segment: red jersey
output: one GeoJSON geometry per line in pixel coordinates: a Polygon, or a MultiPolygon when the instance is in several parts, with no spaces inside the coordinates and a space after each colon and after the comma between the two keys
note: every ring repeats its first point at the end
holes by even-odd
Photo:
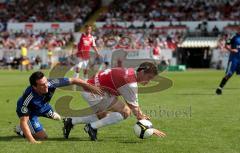
{"type": "Polygon", "coordinates": [[[154,47],[153,50],[153,55],[157,55],[156,56],[160,55],[160,51],[159,47],[154,47]]]}
{"type": "Polygon", "coordinates": [[[113,68],[111,69],[107,69],[103,71],[98,72],[95,76],[87,81],[89,83],[99,86],[105,91],[106,91],[111,94],[117,96],[121,95],[127,102],[132,104],[134,105],[138,105],[137,102],[137,93],[138,89],[137,84],[137,79],[135,74],[135,70],[132,68],[113,68]]]}
{"type": "Polygon", "coordinates": [[[82,34],[79,42],[78,45],[77,57],[84,59],[89,59],[90,57],[90,50],[92,46],[96,46],[95,41],[95,40],[91,34],[87,35],[88,34],[82,34]]]}

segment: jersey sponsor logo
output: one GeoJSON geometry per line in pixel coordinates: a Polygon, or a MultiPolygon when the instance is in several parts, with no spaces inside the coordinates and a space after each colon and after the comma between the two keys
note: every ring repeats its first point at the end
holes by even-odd
{"type": "Polygon", "coordinates": [[[21,109],[21,112],[24,114],[28,112],[28,108],[25,106],[24,105],[21,109]]]}

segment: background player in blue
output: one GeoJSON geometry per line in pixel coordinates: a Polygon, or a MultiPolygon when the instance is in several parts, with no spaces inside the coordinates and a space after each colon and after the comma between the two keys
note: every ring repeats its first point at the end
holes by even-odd
{"type": "Polygon", "coordinates": [[[23,94],[19,99],[17,103],[17,107],[16,111],[18,116],[20,119],[20,126],[16,126],[15,132],[25,137],[29,142],[34,143],[41,143],[35,139],[39,140],[46,139],[47,135],[44,130],[42,126],[38,120],[38,116],[46,117],[52,119],[57,120],[61,120],[61,116],[54,111],[49,103],[54,93],[56,88],[73,84],[79,85],[95,93],[102,95],[101,89],[92,85],[91,85],[80,79],[72,78],[47,79],[42,72],[39,71],[32,74],[29,79],[30,84],[27,88],[23,94]]]}
{"type": "Polygon", "coordinates": [[[216,94],[220,95],[222,94],[222,90],[225,85],[227,82],[231,77],[234,73],[235,71],[238,76],[240,73],[240,30],[238,33],[229,40],[228,41],[226,44],[226,48],[230,51],[230,54],[227,68],[226,73],[226,74],[222,80],[219,86],[216,90],[216,94]]]}

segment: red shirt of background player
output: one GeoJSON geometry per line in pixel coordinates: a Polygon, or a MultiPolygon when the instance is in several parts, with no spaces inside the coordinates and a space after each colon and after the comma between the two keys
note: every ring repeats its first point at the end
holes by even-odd
{"type": "Polygon", "coordinates": [[[76,56],[82,59],[87,60],[90,58],[90,51],[91,47],[92,47],[96,46],[95,41],[95,40],[91,34],[82,34],[82,35],[79,42],[77,47],[78,49],[76,56]]]}
{"type": "Polygon", "coordinates": [[[159,47],[154,47],[153,50],[153,55],[158,56],[160,55],[160,51],[159,47]]]}

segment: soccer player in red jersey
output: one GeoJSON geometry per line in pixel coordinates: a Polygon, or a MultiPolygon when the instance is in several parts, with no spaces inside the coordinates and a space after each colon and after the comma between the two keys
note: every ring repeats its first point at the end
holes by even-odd
{"type": "MultiPolygon", "coordinates": [[[[84,129],[88,134],[93,141],[97,140],[97,129],[109,125],[117,123],[129,117],[131,112],[135,115],[138,120],[145,119],[150,119],[150,117],[146,115],[142,112],[140,107],[138,103],[138,83],[145,85],[151,80],[158,74],[157,67],[153,64],[149,62],[144,62],[136,70],[133,68],[117,68],[107,69],[103,71],[98,72],[93,78],[88,79],[87,83],[93,84],[100,87],[105,92],[105,96],[101,96],[87,92],[89,91],[82,92],[83,97],[89,104],[96,114],[93,114],[88,116],[67,118],[64,119],[64,125],[63,132],[65,138],[68,138],[70,132],[73,126],[77,124],[83,123],[87,124],[84,129]],[[123,102],[116,97],[122,96],[126,103],[123,102]]],[[[160,137],[164,137],[166,134],[156,129],[154,129],[154,134],[160,137]]]]}
{"type": "Polygon", "coordinates": [[[78,62],[75,66],[74,69],[75,71],[74,78],[78,78],[79,77],[79,73],[81,68],[83,69],[83,78],[86,79],[87,79],[88,69],[88,65],[90,57],[90,51],[91,47],[93,48],[96,54],[96,56],[100,56],[99,51],[98,53],[98,48],[96,46],[95,40],[93,36],[91,34],[92,30],[92,26],[90,25],[86,25],[86,29],[85,33],[82,34],[78,44],[77,47],[77,51],[76,55],[78,62]]]}

